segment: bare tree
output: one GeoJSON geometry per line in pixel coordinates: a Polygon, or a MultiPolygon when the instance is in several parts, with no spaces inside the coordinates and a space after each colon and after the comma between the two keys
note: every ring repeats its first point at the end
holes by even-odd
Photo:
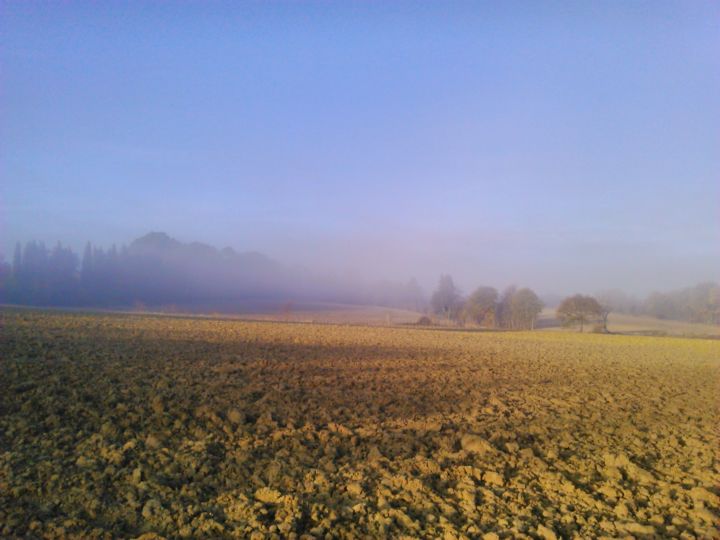
{"type": "Polygon", "coordinates": [[[600,304],[600,316],[602,323],[602,333],[609,333],[608,326],[607,328],[609,314],[611,313],[612,309],[608,304],[600,304]]]}

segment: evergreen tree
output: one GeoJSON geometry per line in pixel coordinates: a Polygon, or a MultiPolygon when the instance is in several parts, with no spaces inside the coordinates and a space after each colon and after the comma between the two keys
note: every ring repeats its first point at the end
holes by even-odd
{"type": "Polygon", "coordinates": [[[93,271],[93,251],[91,243],[87,242],[82,259],[80,275],[82,285],[85,290],[89,290],[93,271]]]}
{"type": "Polygon", "coordinates": [[[20,242],[17,242],[15,246],[12,271],[14,276],[17,277],[21,273],[22,269],[22,248],[20,242]]]}

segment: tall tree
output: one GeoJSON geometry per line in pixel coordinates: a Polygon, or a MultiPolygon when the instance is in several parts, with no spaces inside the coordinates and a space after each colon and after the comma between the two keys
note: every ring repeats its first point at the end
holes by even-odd
{"type": "Polygon", "coordinates": [[[600,303],[600,319],[602,322],[602,333],[609,333],[608,326],[608,321],[609,315],[612,311],[612,307],[608,304],[600,303]]]}
{"type": "Polygon", "coordinates": [[[494,287],[483,286],[476,289],[466,300],[464,308],[466,317],[470,320],[480,325],[493,326],[496,324],[495,315],[498,293],[494,287]]]}
{"type": "Polygon", "coordinates": [[[43,242],[31,241],[27,243],[23,252],[21,271],[19,275],[19,292],[25,298],[24,302],[34,305],[43,305],[47,303],[48,299],[48,277],[50,273],[48,261],[48,252],[43,242]]]}
{"type": "Polygon", "coordinates": [[[91,243],[87,241],[84,251],[81,264],[81,268],[80,275],[82,284],[85,289],[89,289],[92,277],[93,269],[93,251],[91,243]]]}
{"type": "Polygon", "coordinates": [[[431,300],[431,305],[434,312],[442,315],[448,319],[455,319],[460,305],[460,294],[451,276],[443,274],[440,278],[437,288],[433,294],[431,300]]]}
{"type": "Polygon", "coordinates": [[[602,307],[594,297],[578,294],[565,298],[557,309],[557,317],[564,326],[569,326],[579,324],[579,331],[582,332],[586,323],[592,320],[602,317],[602,307]]]}
{"type": "Polygon", "coordinates": [[[523,288],[514,293],[510,302],[512,322],[512,327],[516,329],[528,329],[533,330],[538,316],[541,312],[543,308],[543,304],[535,292],[528,288],[523,288]]]}
{"type": "Polygon", "coordinates": [[[68,247],[64,247],[58,242],[51,252],[49,258],[49,274],[48,278],[50,302],[54,305],[74,305],[78,303],[77,270],[77,257],[73,251],[68,247]]]}
{"type": "Polygon", "coordinates": [[[716,284],[712,284],[707,293],[707,317],[706,322],[710,324],[716,324],[720,323],[720,287],[716,284]]]}
{"type": "Polygon", "coordinates": [[[15,276],[18,276],[22,270],[22,248],[20,242],[17,242],[15,246],[12,271],[15,276]]]}
{"type": "Polygon", "coordinates": [[[496,307],[496,315],[497,325],[503,328],[512,328],[512,299],[517,291],[516,285],[511,285],[504,290],[496,307]]]}

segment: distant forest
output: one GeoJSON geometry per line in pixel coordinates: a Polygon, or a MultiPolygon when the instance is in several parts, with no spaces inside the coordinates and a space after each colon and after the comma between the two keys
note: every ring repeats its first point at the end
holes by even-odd
{"type": "MultiPolygon", "coordinates": [[[[202,243],[182,243],[163,233],[154,232],[146,235],[121,248],[103,249],[88,243],[80,257],[71,248],[58,244],[49,250],[43,243],[34,241],[16,246],[12,264],[0,263],[0,300],[4,303],[41,306],[126,308],[153,307],[221,311],[250,306],[255,302],[266,302],[289,309],[293,302],[319,302],[373,305],[448,314],[457,310],[458,316],[488,319],[487,307],[490,297],[497,305],[492,311],[497,320],[494,324],[501,322],[503,300],[492,287],[481,287],[466,299],[455,288],[450,277],[444,275],[435,294],[429,300],[414,279],[404,283],[385,281],[370,284],[349,282],[339,278],[315,275],[301,268],[288,267],[262,254],[253,252],[237,252],[230,248],[218,249],[202,243]],[[460,305],[471,308],[459,312],[460,305]]],[[[716,324],[720,324],[720,286],[716,283],[703,283],[696,286],[670,292],[654,292],[642,301],[616,290],[597,293],[597,300],[612,311],[661,318],[716,324]]],[[[509,298],[511,288],[502,295],[509,298]]]]}
{"type": "Polygon", "coordinates": [[[230,248],[218,249],[202,243],[182,243],[163,233],[154,232],[146,235],[119,249],[114,246],[106,250],[87,243],[81,258],[70,248],[58,244],[50,250],[43,243],[31,241],[23,247],[18,244],[15,249],[12,265],[3,264],[0,277],[0,292],[5,303],[41,306],[132,307],[155,307],[220,311],[263,305],[289,306],[294,302],[317,302],[379,305],[421,311],[424,306],[423,292],[414,280],[404,283],[386,281],[372,284],[349,283],[339,278],[314,275],[304,269],[287,267],[262,254],[253,252],[239,253],[230,248]]]}
{"type": "Polygon", "coordinates": [[[669,292],[654,292],[647,296],[643,301],[616,290],[605,291],[597,295],[599,301],[613,311],[622,313],[652,316],[661,319],[681,320],[690,322],[712,324],[720,324],[720,284],[709,282],[698,284],[698,285],[669,292]]]}

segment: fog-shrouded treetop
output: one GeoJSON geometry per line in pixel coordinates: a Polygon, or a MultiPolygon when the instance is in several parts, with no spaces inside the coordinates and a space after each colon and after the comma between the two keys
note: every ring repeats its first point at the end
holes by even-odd
{"type": "MultiPolygon", "coordinates": [[[[151,232],[125,245],[102,248],[87,242],[80,257],[73,249],[58,242],[51,248],[35,240],[15,246],[12,263],[0,262],[0,303],[41,306],[127,308],[214,312],[245,312],[290,311],[297,301],[308,308],[317,309],[332,304],[358,304],[399,308],[436,316],[444,323],[516,330],[533,330],[545,304],[531,288],[508,286],[500,295],[493,286],[479,286],[466,298],[450,274],[442,274],[434,291],[428,298],[414,278],[404,281],[383,280],[373,281],[319,274],[304,268],[289,266],[256,252],[239,252],[229,247],[219,249],[200,242],[183,243],[162,232],[151,232]]],[[[720,324],[720,283],[704,282],[694,286],[666,292],[654,291],[643,300],[627,296],[619,291],[606,291],[597,298],[577,294],[562,301],[557,308],[557,317],[566,324],[584,324],[596,318],[606,332],[609,312],[645,314],[660,318],[712,324],[720,324]]]]}
{"type": "Polygon", "coordinates": [[[162,232],[152,232],[118,248],[114,245],[105,248],[87,243],[80,258],[72,249],[59,243],[49,250],[43,242],[31,241],[24,246],[16,245],[12,265],[0,264],[0,302],[42,306],[95,306],[116,308],[139,307],[153,307],[200,311],[232,311],[265,310],[297,301],[305,303],[343,303],[376,305],[421,311],[426,303],[422,290],[414,279],[403,282],[385,281],[375,282],[340,279],[313,273],[304,268],[288,266],[257,252],[238,252],[228,247],[220,249],[199,242],[183,243],[162,232]]]}
{"type": "MultiPolygon", "coordinates": [[[[15,243],[60,241],[82,257],[86,242],[108,249],[152,230],[169,231],[179,242],[226,246],[343,279],[403,282],[415,275],[418,286],[431,291],[441,273],[451,273],[459,289],[470,292],[482,282],[503,289],[515,282],[558,298],[576,292],[620,289],[637,296],[714,280],[720,265],[718,207],[720,196],[720,57],[720,4],[713,2],[507,2],[225,3],[88,2],[58,3],[4,2],[0,5],[0,64],[2,68],[2,129],[0,133],[0,246],[5,262],[12,265],[15,243]]],[[[231,252],[212,256],[234,258],[231,252]]]]}

